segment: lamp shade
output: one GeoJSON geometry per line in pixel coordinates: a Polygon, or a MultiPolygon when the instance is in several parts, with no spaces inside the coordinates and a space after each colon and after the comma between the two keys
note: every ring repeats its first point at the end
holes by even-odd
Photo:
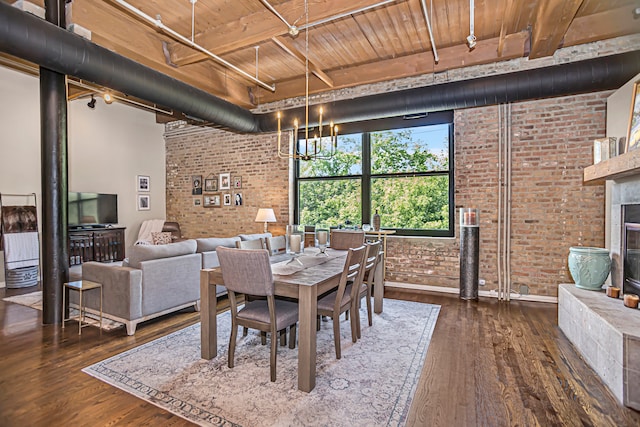
{"type": "Polygon", "coordinates": [[[256,222],[275,222],[277,221],[275,215],[274,210],[270,208],[260,208],[258,211],[255,221],[256,222]]]}

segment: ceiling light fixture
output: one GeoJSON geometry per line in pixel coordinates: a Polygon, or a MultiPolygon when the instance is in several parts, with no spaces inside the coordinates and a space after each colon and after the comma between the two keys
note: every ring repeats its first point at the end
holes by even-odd
{"type": "Polygon", "coordinates": [[[301,147],[298,139],[299,123],[297,117],[293,123],[293,141],[287,144],[286,151],[283,152],[281,122],[282,114],[278,111],[277,116],[278,132],[277,130],[278,148],[278,156],[281,158],[290,158],[307,161],[312,160],[327,160],[332,158],[337,152],[338,133],[338,127],[331,120],[329,126],[329,136],[323,137],[322,133],[323,129],[323,107],[319,107],[318,133],[313,135],[313,139],[309,140],[309,38],[308,34],[309,30],[308,23],[308,0],[305,0],[305,18],[306,22],[305,35],[305,137],[301,147]]]}
{"type": "Polygon", "coordinates": [[[469,50],[473,50],[475,48],[476,44],[476,37],[474,33],[474,0],[470,0],[470,33],[466,38],[469,49],[469,50]]]}
{"type": "Polygon", "coordinates": [[[91,109],[95,109],[96,99],[95,99],[93,94],[91,95],[91,99],[87,104],[87,106],[91,109]]]}
{"type": "MultiPolygon", "coordinates": [[[[174,115],[174,111],[163,109],[154,104],[148,104],[131,99],[125,94],[119,96],[111,92],[107,88],[84,82],[83,80],[73,80],[67,77],[67,84],[68,88],[72,86],[87,89],[93,93],[91,94],[92,100],[95,98],[94,94],[100,94],[105,102],[105,103],[110,104],[117,101],[137,107],[147,110],[172,116],[174,115]]],[[[87,105],[91,107],[89,104],[94,101],[90,101],[87,105]]],[[[71,97],[68,99],[77,99],[71,97]]],[[[84,98],[86,95],[82,95],[84,98]]]]}

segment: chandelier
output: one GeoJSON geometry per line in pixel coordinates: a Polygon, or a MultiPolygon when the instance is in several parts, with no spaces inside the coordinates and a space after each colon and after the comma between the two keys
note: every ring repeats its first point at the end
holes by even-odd
{"type": "Polygon", "coordinates": [[[278,157],[283,158],[291,158],[295,160],[325,160],[330,159],[337,153],[338,131],[338,126],[334,124],[331,120],[329,124],[329,136],[323,137],[323,106],[318,109],[318,133],[314,134],[312,139],[309,138],[309,41],[308,34],[309,30],[308,17],[308,0],[305,0],[305,18],[306,22],[305,27],[305,124],[304,122],[305,136],[304,143],[300,144],[298,140],[299,130],[299,123],[297,117],[293,122],[293,137],[283,150],[282,138],[281,121],[282,116],[281,112],[277,112],[277,119],[278,157]]]}

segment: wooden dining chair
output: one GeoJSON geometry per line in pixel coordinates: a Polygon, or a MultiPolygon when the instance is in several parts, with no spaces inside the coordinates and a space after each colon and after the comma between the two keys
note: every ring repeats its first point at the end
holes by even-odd
{"type": "Polygon", "coordinates": [[[263,249],[265,248],[262,237],[258,239],[248,240],[240,240],[236,241],[236,247],[239,249],[263,249]]]}
{"type": "Polygon", "coordinates": [[[286,252],[286,240],[285,236],[277,236],[273,237],[266,237],[266,246],[269,251],[270,255],[274,255],[284,253],[286,252]]]}
{"type": "MultiPolygon", "coordinates": [[[[236,241],[236,247],[240,249],[261,249],[266,247],[270,255],[286,252],[286,243],[285,236],[279,236],[275,237],[269,237],[244,241],[236,241]]],[[[258,299],[265,299],[261,297],[253,295],[245,295],[245,300],[250,301],[258,299]]],[[[281,335],[281,344],[286,346],[286,335],[283,331],[281,335]]],[[[243,336],[248,336],[248,327],[243,327],[243,336]]],[[[262,342],[264,346],[266,343],[266,337],[264,333],[262,335],[262,342]]]]}
{"type": "MultiPolygon", "coordinates": [[[[324,316],[331,317],[333,321],[333,328],[336,356],[337,360],[341,358],[340,332],[340,315],[350,310],[357,310],[358,289],[361,284],[364,273],[364,263],[366,251],[366,246],[361,246],[349,250],[343,271],[340,277],[338,289],[319,299],[317,305],[317,312],[319,316],[324,316]],[[350,292],[348,292],[348,282],[352,281],[356,287],[349,287],[350,292]]],[[[357,330],[356,321],[360,318],[354,313],[351,317],[351,336],[354,343],[357,341],[357,330]]]]}
{"type": "Polygon", "coordinates": [[[270,333],[271,339],[270,362],[270,378],[272,382],[276,380],[276,359],[278,338],[278,331],[283,331],[290,325],[290,347],[295,344],[296,336],[296,324],[298,320],[298,304],[290,301],[278,300],[274,299],[274,285],[268,251],[263,249],[255,250],[244,250],[222,247],[218,247],[217,250],[224,283],[228,292],[231,310],[231,333],[229,345],[228,364],[229,368],[233,368],[238,326],[256,329],[262,332],[270,333]],[[237,294],[248,294],[266,297],[266,299],[251,301],[245,301],[244,307],[238,311],[237,294]]]}
{"type": "MultiPolygon", "coordinates": [[[[358,299],[358,304],[364,298],[366,297],[366,302],[369,326],[372,326],[372,307],[371,303],[373,284],[375,273],[380,257],[380,251],[382,242],[379,240],[366,244],[367,249],[364,264],[364,268],[363,279],[360,286],[358,299]]],[[[359,309],[355,313],[358,317],[356,324],[357,326],[357,337],[361,338],[361,332],[359,314],[359,309]]]]}
{"type": "Polygon", "coordinates": [[[330,237],[330,248],[338,250],[346,250],[350,248],[356,248],[362,246],[364,243],[365,235],[363,231],[355,230],[332,230],[330,237]]]}

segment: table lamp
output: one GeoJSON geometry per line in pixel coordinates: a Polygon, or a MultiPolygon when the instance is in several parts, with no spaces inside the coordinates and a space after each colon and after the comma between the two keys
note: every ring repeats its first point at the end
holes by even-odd
{"type": "Polygon", "coordinates": [[[264,222],[264,233],[268,233],[268,224],[266,223],[272,222],[276,222],[276,218],[273,209],[269,208],[259,208],[255,221],[256,222],[264,222]]]}

